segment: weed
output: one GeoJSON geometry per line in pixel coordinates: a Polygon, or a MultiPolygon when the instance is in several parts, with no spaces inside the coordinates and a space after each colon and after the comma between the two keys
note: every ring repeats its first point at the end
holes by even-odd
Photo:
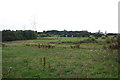
{"type": "Polygon", "coordinates": [[[43,60],[43,65],[45,68],[46,64],[46,57],[44,55],[43,60]]]}
{"type": "Polygon", "coordinates": [[[23,61],[23,63],[26,65],[24,66],[28,66],[28,58],[24,58],[23,61]]]}
{"type": "Polygon", "coordinates": [[[39,43],[38,46],[39,49],[41,47],[39,43]]]}

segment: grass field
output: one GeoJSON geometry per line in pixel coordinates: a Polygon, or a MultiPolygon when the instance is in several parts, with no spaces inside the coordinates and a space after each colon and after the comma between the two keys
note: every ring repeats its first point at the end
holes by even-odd
{"type": "Polygon", "coordinates": [[[6,78],[6,77],[9,78],[42,78],[118,78],[118,64],[119,66],[118,59],[118,50],[115,50],[105,49],[102,47],[110,45],[105,43],[105,39],[100,38],[95,40],[102,42],[100,43],[79,43],[80,47],[81,48],[72,48],[69,46],[74,46],[79,44],[69,43],[49,43],[52,42],[71,41],[82,41],[87,39],[88,38],[76,37],[47,37],[45,38],[39,38],[35,40],[25,40],[8,42],[3,43],[6,45],[2,48],[3,64],[3,77],[6,78]],[[39,45],[37,44],[49,45],[47,44],[55,46],[54,48],[46,48],[44,47],[38,48],[38,46],[34,46],[35,45],[39,45]],[[33,46],[31,46],[26,46],[26,44],[29,44],[33,46]]]}

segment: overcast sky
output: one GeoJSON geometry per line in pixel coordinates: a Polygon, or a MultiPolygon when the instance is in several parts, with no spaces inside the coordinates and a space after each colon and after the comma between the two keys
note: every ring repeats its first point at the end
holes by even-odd
{"type": "Polygon", "coordinates": [[[34,27],[33,26],[33,22],[35,21],[37,31],[50,30],[66,30],[73,31],[78,30],[76,31],[86,30],[92,32],[96,32],[99,30],[101,30],[103,32],[107,31],[108,32],[117,33],[118,31],[118,1],[120,0],[0,0],[0,30],[7,29],[16,30],[20,30],[24,29],[28,30],[28,29],[32,30],[36,28],[34,27]]]}

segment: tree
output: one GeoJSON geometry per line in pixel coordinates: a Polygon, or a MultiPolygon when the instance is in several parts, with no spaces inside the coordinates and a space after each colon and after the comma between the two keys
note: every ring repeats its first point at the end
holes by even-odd
{"type": "Polygon", "coordinates": [[[8,41],[21,40],[35,39],[37,38],[37,32],[36,32],[29,30],[21,31],[23,30],[10,31],[12,30],[3,30],[2,33],[2,41],[8,41]]]}

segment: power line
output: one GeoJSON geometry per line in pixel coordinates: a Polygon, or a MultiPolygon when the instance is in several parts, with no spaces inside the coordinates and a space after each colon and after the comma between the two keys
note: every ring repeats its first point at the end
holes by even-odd
{"type": "Polygon", "coordinates": [[[36,16],[34,14],[33,19],[33,30],[36,31],[36,16]]]}

